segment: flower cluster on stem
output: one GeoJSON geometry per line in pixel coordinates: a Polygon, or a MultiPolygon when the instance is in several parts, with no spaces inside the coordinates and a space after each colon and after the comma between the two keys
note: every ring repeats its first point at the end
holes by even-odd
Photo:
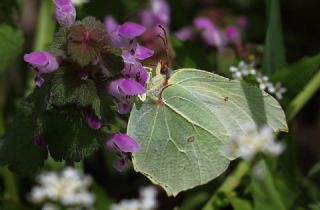
{"type": "Polygon", "coordinates": [[[244,61],[240,61],[238,65],[239,66],[231,66],[229,70],[232,74],[232,78],[238,80],[255,80],[258,85],[260,89],[266,91],[271,94],[275,95],[275,97],[279,100],[283,99],[283,94],[288,90],[279,82],[275,83],[275,84],[270,81],[268,76],[263,75],[256,70],[255,68],[255,64],[254,62],[248,63],[244,61]]]}

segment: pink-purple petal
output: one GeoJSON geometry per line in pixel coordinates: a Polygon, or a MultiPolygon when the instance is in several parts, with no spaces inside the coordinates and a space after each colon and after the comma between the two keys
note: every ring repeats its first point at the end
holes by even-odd
{"type": "Polygon", "coordinates": [[[189,40],[191,39],[193,35],[193,31],[191,27],[184,27],[174,33],[175,36],[179,39],[183,41],[189,40]]]}
{"type": "Polygon", "coordinates": [[[125,156],[121,156],[121,157],[113,162],[113,167],[119,172],[123,172],[123,171],[128,163],[128,158],[125,156]]]}
{"type": "Polygon", "coordinates": [[[127,22],[125,23],[119,27],[118,31],[119,35],[123,36],[124,37],[129,39],[133,39],[138,36],[142,35],[146,30],[147,29],[143,26],[132,22],[127,22]]]}
{"type": "Polygon", "coordinates": [[[141,63],[137,62],[133,63],[135,64],[127,63],[125,63],[125,67],[124,68],[121,72],[122,75],[127,78],[132,78],[136,80],[138,82],[143,86],[144,86],[148,78],[148,74],[144,67],[143,67],[141,63]]]}
{"type": "Polygon", "coordinates": [[[157,21],[157,23],[166,26],[168,26],[170,22],[170,7],[168,3],[164,0],[152,0],[151,7],[152,12],[154,15],[154,17],[157,21]]]}
{"type": "Polygon", "coordinates": [[[140,148],[140,144],[135,140],[131,137],[125,134],[119,133],[117,133],[113,135],[109,141],[111,141],[116,147],[120,152],[126,152],[124,153],[131,152],[137,152],[140,148]]]}
{"type": "Polygon", "coordinates": [[[56,7],[62,7],[68,5],[72,5],[72,1],[70,0],[54,0],[54,3],[56,7]]]}
{"type": "Polygon", "coordinates": [[[130,113],[131,109],[131,103],[129,102],[121,102],[117,103],[117,112],[122,115],[125,114],[126,114],[130,113]]]}
{"type": "Polygon", "coordinates": [[[196,18],[194,21],[194,24],[197,29],[202,30],[214,30],[216,28],[213,23],[212,23],[210,19],[202,17],[198,17],[200,18],[196,18]]]}
{"type": "Polygon", "coordinates": [[[152,56],[153,56],[154,52],[154,51],[139,45],[140,44],[138,44],[135,50],[134,57],[139,60],[144,60],[152,56]]]}
{"type": "Polygon", "coordinates": [[[74,24],[74,23],[76,19],[76,11],[73,5],[72,4],[70,5],[65,5],[60,7],[56,7],[55,11],[54,12],[54,17],[59,24],[60,26],[64,27],[68,27],[74,24]]]}
{"type": "Polygon", "coordinates": [[[116,31],[118,29],[119,25],[115,19],[111,16],[106,16],[104,20],[104,23],[106,32],[110,33],[116,31]]]}
{"type": "Polygon", "coordinates": [[[228,26],[226,30],[226,35],[228,39],[231,43],[240,43],[241,41],[241,37],[239,29],[235,26],[228,26]]]}
{"type": "Polygon", "coordinates": [[[89,127],[93,129],[100,129],[102,124],[101,120],[95,115],[93,114],[89,114],[86,119],[86,121],[89,127]]]}
{"type": "Polygon", "coordinates": [[[37,51],[39,52],[33,52],[24,56],[24,60],[30,64],[36,69],[38,73],[50,73],[58,69],[59,68],[59,64],[56,57],[52,55],[47,52],[37,51]]]}
{"type": "Polygon", "coordinates": [[[41,87],[43,85],[44,81],[44,80],[39,74],[35,76],[37,77],[34,78],[34,82],[37,87],[41,87]]]}

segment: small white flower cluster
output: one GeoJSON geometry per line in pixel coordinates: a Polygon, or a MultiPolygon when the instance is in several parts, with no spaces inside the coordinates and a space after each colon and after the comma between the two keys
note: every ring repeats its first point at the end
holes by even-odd
{"type": "Polygon", "coordinates": [[[238,65],[238,67],[232,66],[230,67],[230,71],[232,74],[233,79],[240,80],[251,75],[251,76],[255,76],[257,72],[255,68],[255,63],[253,62],[249,64],[248,64],[244,61],[240,61],[238,65]]]}
{"type": "Polygon", "coordinates": [[[38,177],[38,181],[39,185],[34,187],[29,195],[29,199],[32,203],[37,204],[43,204],[42,210],[60,210],[59,205],[65,207],[62,209],[72,210],[91,209],[94,203],[95,199],[94,195],[88,191],[88,189],[92,183],[92,178],[73,168],[67,167],[59,174],[55,172],[44,172],[38,177]]]}
{"type": "Polygon", "coordinates": [[[238,67],[232,66],[229,69],[232,74],[232,78],[236,80],[240,80],[248,78],[250,76],[254,78],[259,85],[260,89],[268,92],[275,95],[277,99],[281,100],[283,98],[283,94],[288,90],[284,88],[280,82],[278,82],[275,84],[270,81],[269,82],[269,77],[264,75],[258,74],[256,69],[255,68],[255,63],[253,62],[249,64],[248,64],[244,61],[240,61],[238,65],[238,67]]]}
{"type": "Polygon", "coordinates": [[[284,144],[279,142],[275,141],[273,134],[272,129],[268,127],[262,127],[259,131],[254,124],[244,124],[243,128],[245,132],[232,138],[229,144],[225,145],[222,149],[222,153],[227,157],[231,159],[238,157],[240,157],[246,160],[252,160],[256,154],[261,153],[268,155],[274,156],[278,156],[283,152],[284,148],[284,144]]]}
{"type": "Polygon", "coordinates": [[[156,199],[157,193],[156,189],[154,187],[150,186],[148,187],[142,188],[140,191],[140,198],[138,199],[126,199],[119,202],[121,203],[115,204],[114,203],[111,207],[111,210],[153,210],[157,208],[158,204],[156,199]]]}
{"type": "Polygon", "coordinates": [[[73,5],[78,6],[76,5],[81,5],[89,2],[91,0],[72,0],[73,5]]]}

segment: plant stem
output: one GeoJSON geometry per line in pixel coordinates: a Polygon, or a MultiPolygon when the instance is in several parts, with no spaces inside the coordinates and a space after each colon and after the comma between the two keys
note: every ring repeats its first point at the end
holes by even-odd
{"type": "Polygon", "coordinates": [[[202,209],[203,210],[215,210],[217,209],[215,205],[215,204],[219,199],[218,195],[221,193],[226,193],[226,194],[230,193],[240,184],[241,180],[245,174],[249,171],[250,167],[250,163],[249,163],[245,161],[241,161],[237,166],[233,173],[228,176],[227,178],[214,194],[207,203],[202,209]]]}
{"type": "Polygon", "coordinates": [[[304,106],[309,100],[316,92],[320,87],[320,69],[318,72],[313,78],[305,87],[292,101],[289,105],[286,112],[287,117],[288,121],[291,121],[296,115],[304,106]]]}
{"type": "Polygon", "coordinates": [[[17,190],[16,182],[14,177],[12,173],[5,167],[1,167],[0,170],[0,174],[3,179],[6,191],[5,192],[5,198],[9,200],[18,205],[20,205],[19,196],[17,190]]]}
{"type": "Polygon", "coordinates": [[[51,0],[42,0],[41,3],[38,18],[36,33],[35,38],[34,47],[33,47],[35,51],[42,50],[44,50],[50,42],[52,42],[54,34],[55,28],[55,23],[53,20],[52,15],[54,10],[54,6],[51,0]]]}

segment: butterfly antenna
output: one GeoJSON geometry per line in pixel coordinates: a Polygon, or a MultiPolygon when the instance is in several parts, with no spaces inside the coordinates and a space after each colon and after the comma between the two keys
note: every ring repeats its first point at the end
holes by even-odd
{"type": "Polygon", "coordinates": [[[166,30],[162,25],[158,25],[159,28],[163,31],[164,37],[160,35],[157,36],[160,37],[164,44],[166,51],[166,58],[168,63],[169,61],[169,49],[168,38],[166,30]]]}

